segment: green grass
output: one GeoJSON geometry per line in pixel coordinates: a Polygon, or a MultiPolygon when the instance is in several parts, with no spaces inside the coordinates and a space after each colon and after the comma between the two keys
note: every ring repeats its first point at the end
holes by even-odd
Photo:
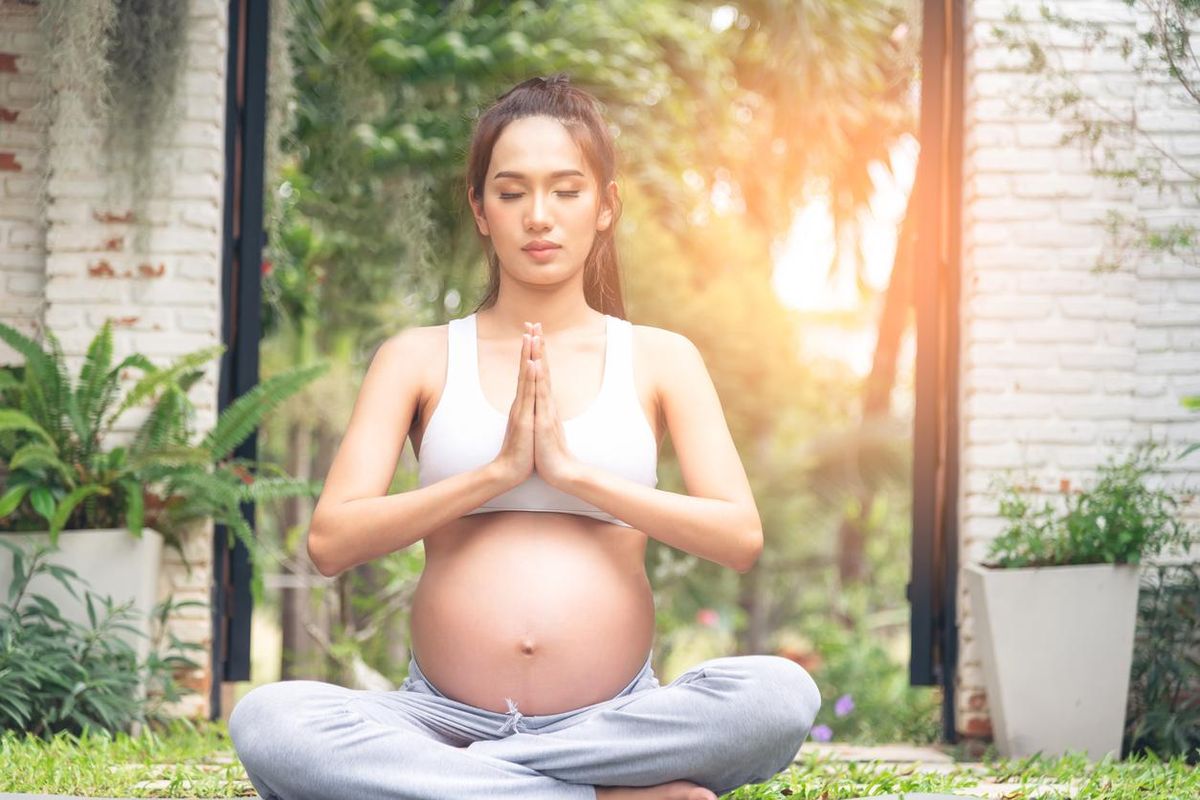
{"type": "MultiPolygon", "coordinates": [[[[190,723],[179,721],[166,730],[133,737],[124,734],[77,737],[61,733],[50,742],[9,732],[0,737],[0,792],[18,792],[123,797],[171,797],[212,798],[254,796],[253,790],[237,760],[223,723],[190,723]]],[[[1166,762],[1151,757],[1091,764],[1083,757],[958,763],[944,773],[922,773],[910,766],[840,762],[809,755],[799,763],[765,783],[740,788],[724,797],[728,800],[844,800],[855,797],[907,792],[953,792],[987,782],[1020,785],[1004,797],[1009,800],[1037,797],[1079,800],[1194,800],[1200,796],[1200,770],[1187,766],[1181,758],[1166,762]],[[1034,795],[1038,788],[1054,785],[1060,789],[1034,795]]]]}
{"type": "Polygon", "coordinates": [[[235,797],[256,795],[235,755],[224,724],[175,722],[167,729],[155,733],[145,732],[139,736],[95,734],[78,737],[61,733],[48,742],[34,736],[6,732],[0,739],[0,792],[139,797],[235,797]],[[156,781],[154,788],[138,788],[139,782],[156,781]]]}
{"type": "Polygon", "coordinates": [[[1032,759],[978,763],[961,763],[945,774],[915,772],[912,767],[871,763],[852,763],[806,758],[791,769],[762,784],[743,787],[727,795],[727,800],[773,800],[786,797],[795,800],[845,800],[849,798],[908,792],[949,793],[986,783],[1013,785],[1012,789],[996,795],[1008,800],[1024,800],[1035,797],[1047,800],[1193,800],[1200,797],[1200,771],[1187,765],[1182,758],[1166,761],[1153,758],[1136,758],[1121,762],[1107,760],[1094,765],[1079,755],[1055,759],[1032,759]]]}

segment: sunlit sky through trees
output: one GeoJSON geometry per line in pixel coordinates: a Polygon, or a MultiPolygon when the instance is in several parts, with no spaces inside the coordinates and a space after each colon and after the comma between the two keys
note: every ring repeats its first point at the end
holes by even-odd
{"type": "MultiPolygon", "coordinates": [[[[834,255],[834,228],[827,201],[815,200],[798,211],[786,242],[778,248],[774,258],[773,287],[783,303],[798,312],[815,318],[835,316],[840,320],[807,325],[803,345],[808,352],[845,362],[857,376],[869,373],[877,338],[878,309],[889,281],[900,227],[915,174],[918,146],[915,139],[905,136],[891,151],[891,172],[876,162],[870,169],[876,191],[861,219],[862,252],[865,281],[875,294],[871,298],[859,299],[854,283],[856,253],[851,245],[841,248],[839,268],[830,273],[834,255]]],[[[900,353],[900,365],[907,365],[911,356],[911,342],[906,341],[900,353]]]]}
{"type": "MultiPolygon", "coordinates": [[[[818,200],[809,204],[797,214],[788,238],[775,257],[774,284],[776,291],[787,306],[804,311],[854,310],[859,304],[854,285],[853,248],[843,248],[841,268],[834,271],[834,285],[827,282],[834,253],[834,229],[827,202],[818,200]]],[[[869,210],[863,215],[861,231],[866,283],[881,293],[888,284],[900,225],[914,177],[918,146],[914,139],[905,136],[891,151],[892,172],[876,162],[870,168],[875,188],[869,210]]]]}
{"type": "MultiPolygon", "coordinates": [[[[875,192],[859,220],[862,269],[855,263],[859,256],[853,241],[846,241],[835,256],[834,225],[828,201],[820,191],[796,213],[787,239],[773,249],[773,287],[783,304],[812,321],[805,328],[805,349],[845,363],[859,376],[869,372],[875,343],[879,303],[889,281],[899,230],[913,182],[919,145],[915,138],[904,135],[890,151],[890,169],[877,161],[868,166],[875,192]],[[873,296],[862,298],[855,285],[855,274],[860,271],[873,296]]],[[[735,6],[725,5],[713,10],[710,25],[717,32],[742,23],[735,6]]],[[[733,209],[727,185],[718,180],[712,187],[710,202],[715,213],[733,209]]],[[[918,92],[914,91],[911,102],[918,103],[918,92]]]]}

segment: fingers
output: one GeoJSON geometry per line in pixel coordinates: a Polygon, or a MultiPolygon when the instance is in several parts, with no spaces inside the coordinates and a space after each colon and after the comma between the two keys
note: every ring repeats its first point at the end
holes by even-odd
{"type": "MultiPolygon", "coordinates": [[[[533,344],[532,358],[536,361],[542,361],[545,357],[545,340],[542,334],[540,323],[535,323],[532,328],[533,344]]],[[[538,375],[544,375],[545,371],[544,364],[539,364],[538,375]]]]}
{"type": "Polygon", "coordinates": [[[518,386],[519,402],[519,413],[523,417],[528,413],[532,413],[534,408],[536,383],[534,375],[534,326],[526,321],[525,326],[526,332],[523,336],[522,363],[522,383],[518,386]]]}
{"type": "Polygon", "coordinates": [[[537,398],[543,394],[543,382],[548,387],[548,373],[545,362],[545,342],[542,336],[541,323],[532,323],[526,322],[522,348],[522,371],[518,389],[518,414],[524,414],[526,406],[536,409],[537,398]]]}
{"type": "Polygon", "coordinates": [[[527,364],[531,351],[531,338],[529,334],[523,334],[522,338],[521,357],[519,368],[518,389],[518,396],[520,393],[520,389],[522,389],[527,378],[528,371],[527,364]]]}
{"type": "Polygon", "coordinates": [[[550,372],[548,365],[548,354],[545,340],[541,333],[541,325],[538,323],[533,326],[534,335],[533,346],[533,358],[536,365],[534,394],[539,405],[547,409],[546,417],[553,416],[550,372]]]}
{"type": "Polygon", "coordinates": [[[551,398],[550,391],[551,387],[550,380],[550,371],[548,367],[548,353],[545,340],[540,334],[540,327],[539,325],[537,355],[539,365],[538,376],[538,388],[545,390],[547,399],[551,398]]]}
{"type": "Polygon", "coordinates": [[[532,415],[534,407],[536,387],[536,362],[533,355],[533,351],[532,336],[531,341],[529,358],[526,362],[526,367],[528,375],[524,393],[524,400],[525,406],[532,415]]]}
{"type": "Polygon", "coordinates": [[[531,382],[530,371],[530,360],[532,352],[532,336],[527,333],[522,336],[521,354],[518,375],[518,383],[514,407],[518,416],[522,415],[528,400],[531,382]]]}
{"type": "Polygon", "coordinates": [[[540,323],[534,323],[533,328],[532,357],[536,365],[535,374],[539,389],[537,393],[540,393],[540,384],[545,379],[547,374],[545,358],[545,340],[542,334],[540,323]]]}

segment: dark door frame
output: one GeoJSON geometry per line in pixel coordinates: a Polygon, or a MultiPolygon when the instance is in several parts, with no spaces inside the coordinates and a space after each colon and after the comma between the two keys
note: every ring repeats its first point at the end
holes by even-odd
{"type": "Polygon", "coordinates": [[[958,645],[956,615],[958,556],[957,494],[959,481],[958,440],[959,279],[961,268],[961,218],[963,91],[963,0],[924,0],[923,18],[920,153],[911,206],[918,215],[913,303],[916,314],[916,388],[913,442],[912,562],[908,598],[911,604],[911,685],[941,685],[943,692],[943,739],[956,742],[954,687],[958,645]]]}
{"type": "MultiPolygon", "coordinates": [[[[263,224],[263,182],[269,18],[267,0],[229,0],[226,98],[224,228],[222,262],[222,342],[227,346],[221,360],[218,402],[218,414],[258,383],[262,255],[265,239],[263,224]]],[[[253,604],[250,583],[249,555],[245,545],[222,526],[217,524],[213,544],[212,635],[210,719],[222,718],[221,683],[250,680],[250,632],[253,604]]],[[[252,433],[234,452],[234,457],[254,459],[257,453],[257,436],[252,433]]],[[[254,504],[243,504],[242,511],[249,525],[254,528],[254,504]]]]}

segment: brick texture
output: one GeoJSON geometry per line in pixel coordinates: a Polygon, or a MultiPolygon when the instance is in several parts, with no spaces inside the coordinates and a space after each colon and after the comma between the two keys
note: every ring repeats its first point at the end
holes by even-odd
{"type": "MultiPolygon", "coordinates": [[[[46,54],[36,30],[36,14],[27,12],[6,14],[0,17],[0,122],[0,319],[30,335],[42,316],[45,250],[45,230],[36,208],[36,175],[40,172],[39,143],[46,130],[46,121],[38,118],[35,95],[20,88],[31,85],[46,54]]],[[[0,342],[0,361],[10,362],[16,353],[0,342]]]]}
{"type": "MultiPolygon", "coordinates": [[[[1166,256],[1128,259],[1115,273],[1092,273],[1105,238],[1100,222],[1109,209],[1157,222],[1200,217],[1195,197],[1118,186],[1092,175],[1087,155],[1075,145],[1061,145],[1064,126],[1023,99],[1031,95],[1030,77],[1016,70],[1022,62],[991,34],[1014,6],[1059,64],[1075,73],[1082,89],[1116,115],[1137,113],[1140,123],[1174,156],[1200,172],[1200,109],[1178,86],[1159,80],[1141,82],[1114,50],[1083,51],[1076,34],[1038,22],[1040,0],[974,0],[966,4],[961,400],[960,550],[963,563],[983,561],[990,541],[1004,528],[988,484],[993,477],[1027,477],[1043,491],[1056,492],[1062,480],[1087,484],[1107,457],[1148,436],[1178,444],[1200,440],[1200,416],[1182,408],[1178,398],[1200,390],[1200,270],[1166,256]]],[[[969,738],[989,738],[991,723],[970,601],[961,578],[958,611],[960,646],[955,708],[959,734],[969,738]]],[[[1061,14],[1104,23],[1113,37],[1146,24],[1121,3],[1071,1],[1050,4],[1061,14]]],[[[1154,157],[1149,144],[1131,140],[1124,144],[1124,157],[1154,157]]],[[[1162,479],[1169,484],[1197,462],[1177,463],[1162,479]]]]}
{"type": "MultiPolygon", "coordinates": [[[[178,126],[158,143],[164,179],[157,182],[146,213],[151,226],[146,255],[134,256],[132,209],[105,203],[106,176],[99,172],[100,130],[60,131],[54,121],[35,116],[39,70],[49,57],[33,11],[0,15],[0,91],[0,314],[0,319],[36,338],[43,327],[53,330],[63,343],[72,375],[77,375],[91,338],[106,318],[114,319],[114,356],[117,361],[137,351],[163,366],[185,353],[220,342],[221,213],[224,175],[223,145],[227,4],[216,0],[191,0],[185,64],[178,89],[178,126]],[[38,203],[39,142],[49,136],[52,173],[48,186],[48,207],[38,203]]],[[[179,678],[199,692],[170,707],[168,713],[196,718],[208,717],[212,635],[208,608],[186,608],[168,621],[172,633],[183,641],[200,643],[205,650],[187,654],[202,668],[179,678]]],[[[174,550],[164,550],[159,598],[194,599],[211,605],[211,525],[196,531],[186,544],[192,568],[190,574],[174,550]]],[[[197,427],[201,433],[215,423],[218,364],[214,359],[190,394],[198,410],[197,427]]],[[[120,419],[107,444],[126,442],[145,414],[136,408],[120,419]]],[[[0,343],[0,363],[16,363],[20,356],[0,343]]],[[[141,372],[130,371],[123,388],[128,389],[141,372]]]]}

